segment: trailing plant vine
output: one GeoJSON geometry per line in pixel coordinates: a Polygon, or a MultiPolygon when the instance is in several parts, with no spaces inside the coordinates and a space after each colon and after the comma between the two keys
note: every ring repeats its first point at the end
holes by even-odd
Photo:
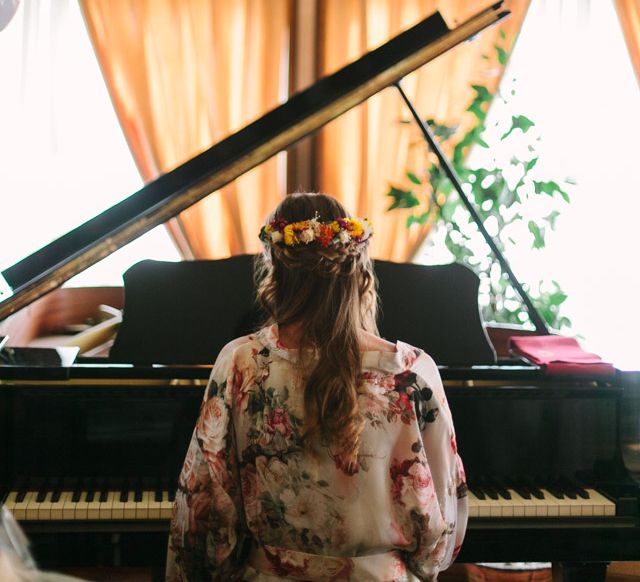
{"type": "MultiPolygon", "coordinates": [[[[536,168],[539,158],[535,144],[541,139],[534,135],[535,122],[525,115],[513,114],[510,119],[496,121],[487,132],[489,106],[494,99],[500,99],[508,106],[508,99],[498,92],[494,95],[484,85],[472,85],[474,96],[466,110],[474,116],[473,126],[460,136],[458,128],[428,119],[428,123],[441,146],[451,153],[451,160],[465,191],[500,250],[508,256],[510,250],[522,245],[538,250],[545,248],[547,232],[554,229],[562,205],[571,202],[566,187],[575,183],[568,178],[561,181],[541,178],[536,168]],[[492,152],[505,151],[505,147],[498,148],[499,142],[509,146],[509,159],[502,160],[492,152]],[[474,156],[481,161],[472,161],[469,154],[484,151],[486,155],[474,156]]],[[[447,248],[455,260],[468,265],[481,277],[480,298],[485,321],[522,324],[530,321],[525,308],[484,241],[477,243],[481,236],[454,188],[425,142],[419,146],[427,148],[425,168],[406,172],[407,186],[391,186],[386,195],[393,200],[388,210],[413,209],[407,220],[408,229],[415,224],[431,224],[433,232],[440,233],[447,248]]],[[[537,284],[523,286],[543,318],[551,328],[570,328],[571,321],[561,313],[561,306],[567,297],[557,281],[541,278],[537,284]]],[[[507,55],[503,48],[496,46],[498,62],[506,63],[507,55]]]]}

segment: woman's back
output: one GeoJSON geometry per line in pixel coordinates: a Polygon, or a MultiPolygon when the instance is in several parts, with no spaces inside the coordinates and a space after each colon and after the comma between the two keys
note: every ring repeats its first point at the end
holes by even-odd
{"type": "Polygon", "coordinates": [[[277,325],[227,345],[216,364],[183,473],[174,516],[172,544],[191,579],[203,578],[227,561],[227,576],[238,574],[244,580],[261,580],[260,574],[307,580],[412,580],[411,570],[428,579],[451,562],[463,538],[466,519],[464,472],[456,451],[453,427],[436,366],[426,354],[399,341],[396,351],[367,351],[362,353],[363,380],[359,404],[365,423],[356,465],[347,465],[340,455],[325,449],[310,452],[301,444],[301,428],[304,422],[303,387],[300,383],[297,350],[285,349],[279,341],[277,325]],[[242,535],[251,540],[250,568],[230,564],[236,542],[230,532],[246,528],[242,535]],[[189,539],[199,540],[198,531],[207,532],[203,546],[190,545],[189,539]],[[202,554],[215,556],[211,562],[201,562],[202,554]],[[217,505],[215,520],[211,518],[210,504],[217,505]],[[219,483],[211,484],[210,473],[219,483]]]}

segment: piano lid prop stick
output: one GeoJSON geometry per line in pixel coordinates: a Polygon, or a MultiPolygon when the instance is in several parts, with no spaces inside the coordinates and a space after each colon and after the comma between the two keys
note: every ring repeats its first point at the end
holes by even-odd
{"type": "Polygon", "coordinates": [[[448,158],[441,149],[429,127],[420,117],[398,81],[394,83],[412,116],[430,147],[437,157],[442,168],[458,193],[461,200],[471,215],[481,233],[503,269],[507,274],[513,286],[518,293],[527,309],[529,315],[538,335],[550,335],[546,324],[519,282],[505,258],[484,226],[481,218],[473,205],[464,192],[460,179],[448,158]]]}

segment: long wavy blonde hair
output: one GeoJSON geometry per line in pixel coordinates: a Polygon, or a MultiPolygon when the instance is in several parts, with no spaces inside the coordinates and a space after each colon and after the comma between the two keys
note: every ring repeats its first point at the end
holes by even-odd
{"type": "MultiPolygon", "coordinates": [[[[277,323],[279,327],[295,324],[301,325],[299,354],[313,354],[303,363],[305,383],[304,394],[305,421],[303,431],[303,443],[313,448],[318,442],[349,463],[355,459],[364,422],[359,412],[358,396],[361,380],[361,358],[358,336],[361,329],[377,334],[376,321],[377,296],[375,278],[368,250],[368,242],[354,246],[323,247],[315,245],[288,246],[268,243],[256,269],[257,300],[269,317],[269,323],[277,323]]],[[[341,204],[332,197],[322,194],[297,193],[286,196],[268,220],[283,219],[290,223],[317,217],[323,222],[350,217],[341,204]]]]}

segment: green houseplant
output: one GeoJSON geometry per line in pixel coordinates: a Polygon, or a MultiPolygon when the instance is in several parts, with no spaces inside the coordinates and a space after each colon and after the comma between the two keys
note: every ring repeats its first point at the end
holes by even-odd
{"type": "MultiPolygon", "coordinates": [[[[473,116],[474,122],[461,136],[457,128],[428,118],[427,122],[442,148],[451,152],[451,161],[467,195],[501,251],[507,255],[521,244],[537,250],[545,248],[546,234],[555,227],[562,205],[571,202],[566,188],[574,183],[570,178],[561,181],[541,178],[536,168],[539,158],[536,148],[539,139],[533,130],[535,123],[525,115],[511,113],[510,118],[493,122],[487,132],[489,105],[498,98],[508,107],[508,99],[498,91],[494,96],[484,85],[472,85],[474,96],[466,110],[473,116]],[[508,158],[491,153],[499,150],[509,152],[508,158]],[[486,154],[472,157],[477,152],[486,154]]],[[[454,188],[425,142],[418,147],[427,148],[424,168],[406,171],[406,185],[391,185],[386,195],[393,199],[388,211],[402,208],[413,209],[407,220],[408,229],[415,224],[431,224],[432,232],[439,233],[454,260],[470,266],[481,278],[480,299],[485,320],[501,323],[522,324],[529,320],[526,310],[477,230],[454,188]]],[[[557,281],[542,278],[537,283],[523,286],[542,317],[550,327],[555,329],[570,328],[571,322],[560,310],[567,297],[557,281]]],[[[496,45],[498,61],[503,64],[507,61],[506,51],[496,45]]]]}

